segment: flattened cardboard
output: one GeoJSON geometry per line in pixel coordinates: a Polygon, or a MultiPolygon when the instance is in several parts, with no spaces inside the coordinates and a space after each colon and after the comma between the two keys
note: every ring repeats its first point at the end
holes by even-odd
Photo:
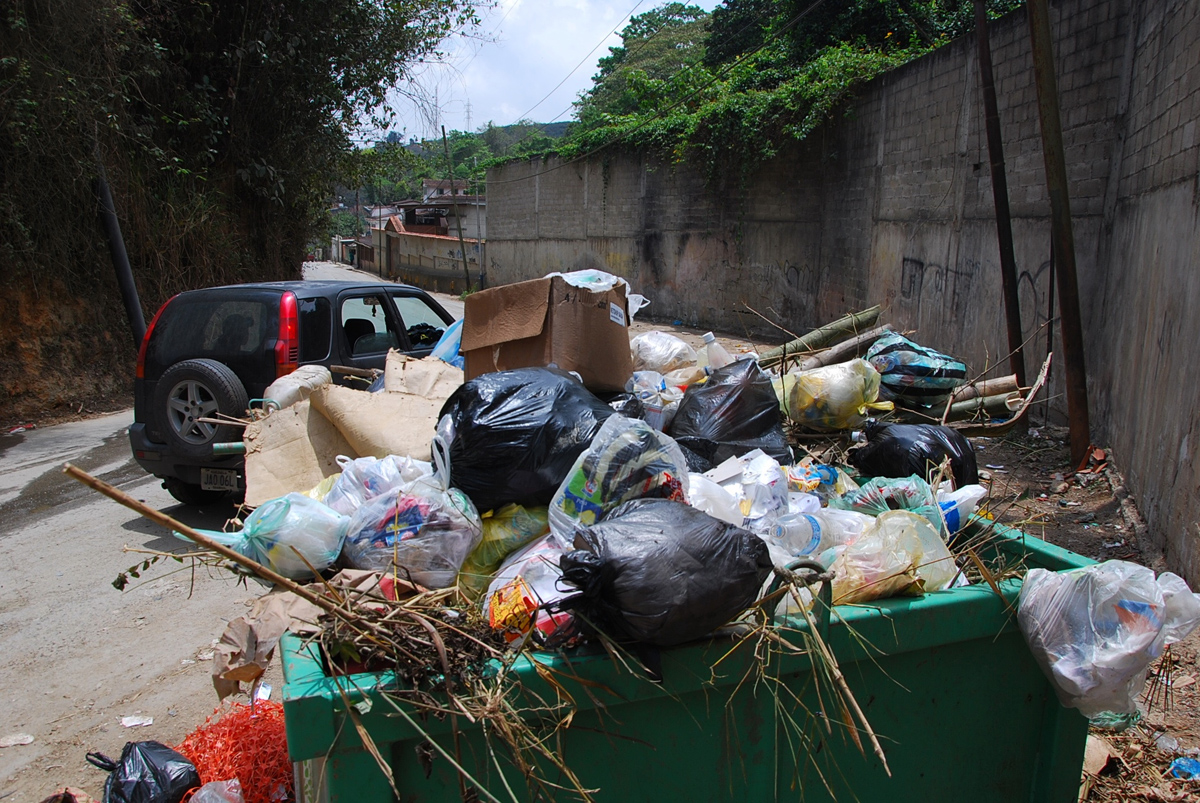
{"type": "Polygon", "coordinates": [[[462,349],[465,360],[465,378],[469,380],[485,373],[524,367],[556,365],[560,369],[579,373],[586,387],[595,391],[621,391],[632,372],[632,361],[629,348],[627,299],[622,288],[599,292],[573,287],[560,277],[551,277],[495,288],[468,296],[465,303],[462,349]]]}
{"type": "Polygon", "coordinates": [[[303,493],[320,483],[326,477],[341,470],[335,460],[338,454],[354,454],[346,439],[328,419],[311,408],[310,401],[304,400],[284,409],[275,411],[262,420],[250,423],[243,436],[247,449],[245,466],[246,484],[245,504],[255,506],[293,491],[303,493]]]}

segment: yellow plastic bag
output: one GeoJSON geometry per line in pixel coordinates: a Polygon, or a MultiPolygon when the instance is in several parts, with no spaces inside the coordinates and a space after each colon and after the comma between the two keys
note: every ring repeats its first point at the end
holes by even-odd
{"type": "Polygon", "coordinates": [[[317,501],[322,502],[337,481],[341,476],[341,472],[337,472],[326,477],[317,485],[308,491],[304,493],[304,495],[317,501]]]}
{"type": "Polygon", "coordinates": [[[492,577],[508,555],[549,532],[547,507],[526,508],[516,504],[508,504],[482,518],[483,539],[466,559],[460,571],[459,582],[462,590],[474,599],[487,589],[492,577]]]}
{"type": "Polygon", "coordinates": [[[871,410],[892,410],[892,402],[877,402],[881,379],[880,374],[866,360],[856,359],[848,362],[823,367],[775,379],[773,383],[783,411],[791,420],[809,428],[827,431],[851,429],[863,425],[871,410]]]}
{"type": "Polygon", "coordinates": [[[830,566],[834,574],[832,598],[834,604],[849,604],[903,595],[917,595],[946,588],[952,582],[958,571],[953,557],[932,525],[923,517],[909,511],[897,510],[879,515],[875,525],[845,547],[830,566]]]}

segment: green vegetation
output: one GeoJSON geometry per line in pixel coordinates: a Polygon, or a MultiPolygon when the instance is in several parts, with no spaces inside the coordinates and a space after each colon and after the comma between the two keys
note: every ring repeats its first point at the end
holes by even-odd
{"type": "MultiPolygon", "coordinates": [[[[856,0],[813,4],[811,0],[727,0],[709,16],[696,7],[672,2],[633,18],[622,32],[622,47],[613,48],[577,105],[577,123],[555,153],[570,159],[607,148],[649,149],[672,161],[703,165],[711,179],[731,174],[741,179],[787,143],[803,139],[851,97],[856,88],[880,74],[893,69],[972,29],[972,5],[954,0],[856,0]]],[[[1020,0],[988,0],[989,14],[995,17],[1021,6],[1020,0]]]]}
{"type": "MultiPolygon", "coordinates": [[[[444,180],[448,177],[444,145],[440,138],[404,143],[382,140],[349,156],[354,167],[343,172],[346,187],[357,188],[364,203],[376,204],[421,197],[423,179],[444,180]]],[[[471,194],[484,192],[484,177],[488,166],[507,159],[545,153],[556,146],[567,123],[545,125],[523,121],[509,126],[497,126],[490,122],[474,132],[450,131],[447,136],[455,180],[466,180],[471,194]]],[[[355,189],[343,190],[341,196],[344,201],[352,201],[355,189]]]]}

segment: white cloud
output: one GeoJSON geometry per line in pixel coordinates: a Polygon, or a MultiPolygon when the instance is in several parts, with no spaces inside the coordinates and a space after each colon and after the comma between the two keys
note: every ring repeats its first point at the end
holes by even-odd
{"type": "MultiPolygon", "coordinates": [[[[423,110],[409,100],[397,97],[392,106],[397,114],[396,127],[415,137],[437,135],[439,123],[449,129],[468,129],[468,101],[470,109],[469,128],[476,129],[490,121],[498,125],[512,124],[524,116],[539,122],[570,119],[572,101],[590,85],[599,59],[609,54],[609,47],[620,44],[619,30],[625,26],[628,14],[641,14],[661,4],[662,0],[612,0],[502,0],[486,12],[475,38],[458,37],[446,43],[444,63],[423,65],[417,80],[432,106],[436,98],[437,120],[430,107],[423,110]]],[[[709,11],[718,4],[718,0],[692,0],[709,11]]]]}

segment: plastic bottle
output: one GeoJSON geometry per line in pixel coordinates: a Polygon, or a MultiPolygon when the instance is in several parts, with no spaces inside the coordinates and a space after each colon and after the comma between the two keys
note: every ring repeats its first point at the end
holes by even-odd
{"type": "Polygon", "coordinates": [[[987,489],[977,484],[971,484],[950,492],[939,490],[937,494],[938,503],[943,513],[949,534],[953,534],[964,528],[969,519],[975,512],[979,503],[987,494],[987,489]]]}
{"type": "Polygon", "coordinates": [[[874,517],[853,511],[845,511],[833,509],[823,509],[810,513],[781,515],[772,533],[778,543],[791,554],[798,557],[816,556],[829,549],[850,543],[875,522],[874,517]]]}
{"type": "Polygon", "coordinates": [[[708,332],[703,335],[703,340],[706,345],[706,353],[708,365],[712,370],[716,370],[733,362],[733,358],[727,350],[717,342],[712,332],[708,332]]]}

